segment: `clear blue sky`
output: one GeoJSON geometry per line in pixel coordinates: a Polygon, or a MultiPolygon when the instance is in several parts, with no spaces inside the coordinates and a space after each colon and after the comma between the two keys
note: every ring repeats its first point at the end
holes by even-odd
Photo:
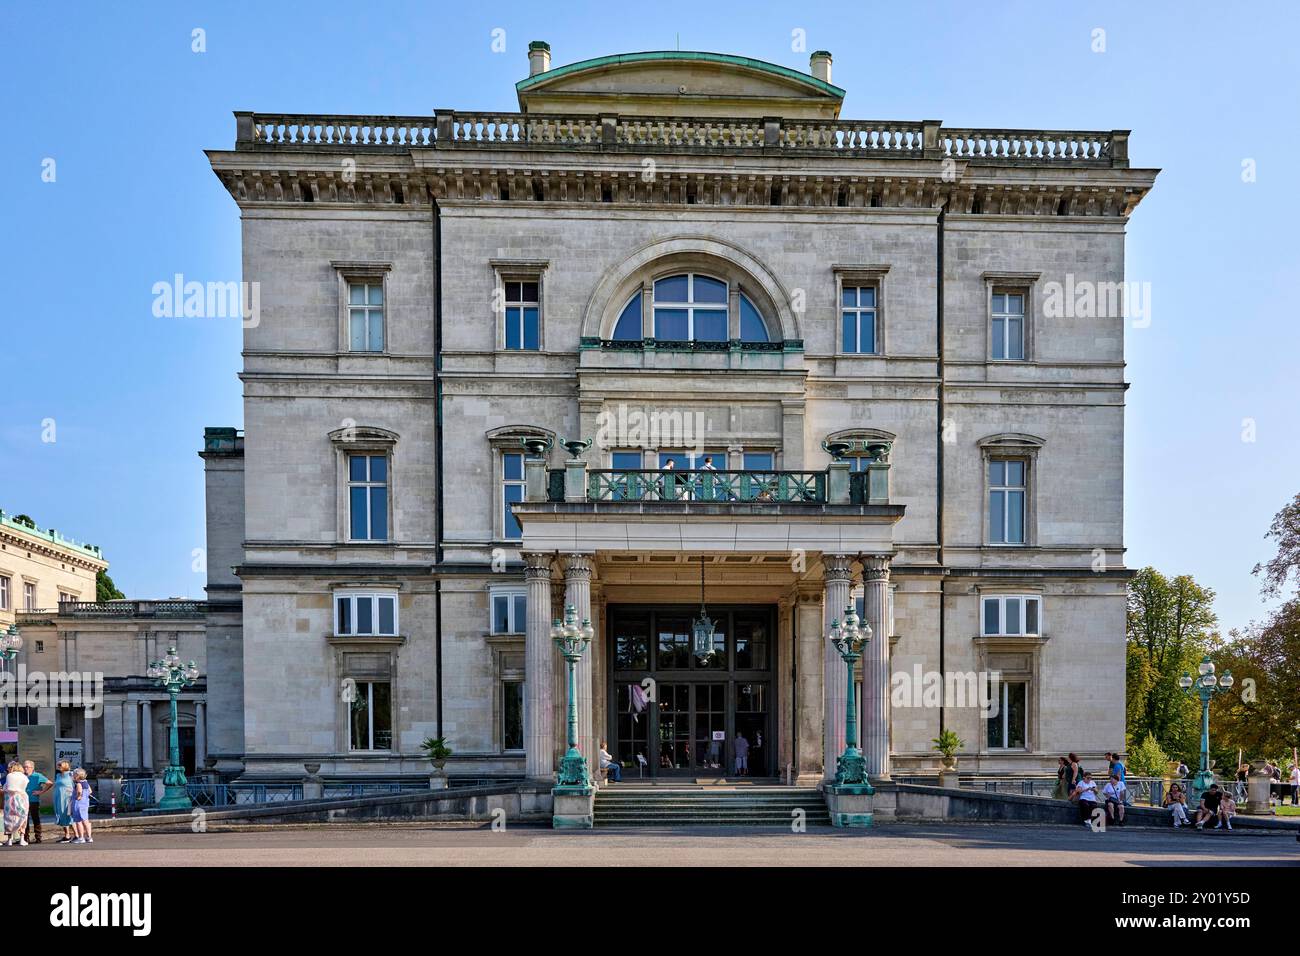
{"type": "Polygon", "coordinates": [[[1128,230],[1128,278],[1152,284],[1152,326],[1128,333],[1127,562],[1192,575],[1218,592],[1222,623],[1237,627],[1263,612],[1251,566],[1271,553],[1262,536],[1274,512],[1299,490],[1296,399],[1300,331],[1292,297],[1300,252],[1285,228],[1298,220],[1293,168],[1299,150],[1295,4],[1087,3],[747,3],[734,19],[703,3],[607,4],[328,2],[311,3],[5,3],[0,239],[8,280],[0,418],[0,506],[105,548],[117,584],[132,597],[202,596],[202,576],[191,571],[191,552],[204,543],[200,441],[204,425],[241,425],[240,330],[233,320],[153,318],[151,286],[178,273],[204,282],[240,278],[238,209],[210,172],[202,150],[233,145],[233,109],[428,115],[435,107],[515,109],[513,83],[527,74],[527,42],[549,40],[556,65],[608,53],[673,48],[735,52],[807,70],[807,53],[792,51],[792,30],[806,30],[807,48],[833,51],[835,83],[847,89],[845,117],[942,120],[949,125],[1132,130],[1132,164],[1164,169],[1128,230]],[[191,52],[194,28],[206,30],[206,53],[191,52]],[[1256,161],[1257,182],[1242,182],[1244,159],[1256,161]],[[54,183],[41,182],[44,159],[56,160],[54,183]],[[1092,52],[1095,28],[1106,30],[1106,52],[1092,52]],[[55,420],[56,442],[42,442],[43,420],[55,420]],[[1243,419],[1255,420],[1256,441],[1242,441],[1243,419]],[[505,52],[491,49],[496,28],[505,30],[505,52]]]}

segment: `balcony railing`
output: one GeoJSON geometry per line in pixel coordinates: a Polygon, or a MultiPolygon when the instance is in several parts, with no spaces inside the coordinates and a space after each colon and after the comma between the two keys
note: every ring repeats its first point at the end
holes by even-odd
{"type": "Polygon", "coordinates": [[[102,602],[68,601],[59,603],[57,609],[58,616],[84,618],[201,618],[205,616],[207,605],[205,601],[175,600],[138,601],[128,600],[115,600],[102,602]]]}
{"type": "Polygon", "coordinates": [[[588,470],[588,501],[689,501],[712,502],[798,502],[825,503],[827,499],[827,472],[716,470],[588,470]]]}
{"type": "Polygon", "coordinates": [[[914,159],[958,159],[974,164],[1073,167],[1128,167],[1128,131],[1074,131],[943,128],[938,121],[819,120],[742,117],[713,117],[531,114],[489,111],[445,111],[428,116],[237,113],[236,149],[332,149],[401,152],[411,149],[552,149],[734,153],[761,150],[774,155],[789,154],[914,159]]]}

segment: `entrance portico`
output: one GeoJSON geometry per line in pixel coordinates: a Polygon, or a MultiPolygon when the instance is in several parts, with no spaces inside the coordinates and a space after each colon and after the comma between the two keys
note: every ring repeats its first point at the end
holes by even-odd
{"type": "Polygon", "coordinates": [[[814,501],[705,500],[698,494],[684,500],[558,500],[532,495],[512,508],[521,525],[529,602],[526,637],[525,735],[527,776],[543,782],[552,778],[561,746],[563,692],[549,629],[568,603],[593,624],[597,635],[578,672],[579,749],[591,761],[602,738],[634,775],[642,755],[648,777],[735,772],[736,740],[743,734],[757,769],[813,787],[831,775],[844,745],[845,666],[827,645],[826,630],[851,602],[855,579],[862,580],[864,619],[875,635],[863,660],[863,748],[873,777],[889,774],[888,578],[894,525],[904,513],[902,505],[814,501]],[[704,568],[705,606],[717,626],[715,653],[702,662],[689,647],[689,621],[699,610],[701,561],[704,568]],[[634,686],[646,689],[645,710],[636,709],[634,686]]]}

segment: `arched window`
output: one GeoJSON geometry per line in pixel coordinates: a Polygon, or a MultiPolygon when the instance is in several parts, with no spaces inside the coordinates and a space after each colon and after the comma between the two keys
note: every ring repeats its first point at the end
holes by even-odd
{"type": "Polygon", "coordinates": [[[642,293],[638,290],[623,309],[616,323],[612,336],[613,341],[639,341],[643,338],[642,331],[642,293]]]}
{"type": "Polygon", "coordinates": [[[757,308],[746,295],[741,294],[739,298],[740,332],[740,342],[755,343],[766,343],[770,341],[766,324],[757,308]]]}
{"type": "Polygon", "coordinates": [[[707,276],[691,273],[672,276],[656,280],[653,286],[654,337],[661,341],[693,341],[724,342],[728,341],[728,286],[726,282],[707,276]]]}

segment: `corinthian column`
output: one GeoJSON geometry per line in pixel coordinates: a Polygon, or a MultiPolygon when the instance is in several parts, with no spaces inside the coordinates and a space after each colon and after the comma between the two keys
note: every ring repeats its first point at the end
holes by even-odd
{"type": "Polygon", "coordinates": [[[823,573],[824,583],[822,643],[824,652],[823,675],[823,704],[824,710],[823,755],[824,779],[829,781],[835,778],[838,757],[842,754],[845,746],[845,709],[847,693],[847,676],[845,663],[827,637],[833,620],[843,620],[845,609],[850,602],[851,582],[851,558],[843,555],[823,555],[823,573]]]}
{"type": "Polygon", "coordinates": [[[527,616],[525,638],[526,695],[525,706],[526,777],[550,781],[554,772],[554,733],[553,718],[554,672],[553,659],[556,653],[551,641],[551,554],[528,552],[521,555],[526,563],[525,576],[527,587],[527,616]]]}
{"type": "Polygon", "coordinates": [[[888,586],[890,566],[890,556],[863,555],[864,619],[872,628],[871,641],[865,646],[862,660],[863,686],[863,737],[862,748],[869,776],[873,778],[888,778],[890,771],[889,697],[890,685],[888,617],[888,586]]]}
{"type": "MultiPolygon", "coordinates": [[[[589,767],[594,767],[595,743],[594,739],[592,698],[593,684],[593,659],[594,649],[589,647],[576,666],[576,688],[578,715],[578,748],[587,760],[589,767]]],[[[572,554],[564,556],[565,604],[575,608],[579,622],[592,619],[591,595],[592,556],[587,554],[572,554]]]]}

